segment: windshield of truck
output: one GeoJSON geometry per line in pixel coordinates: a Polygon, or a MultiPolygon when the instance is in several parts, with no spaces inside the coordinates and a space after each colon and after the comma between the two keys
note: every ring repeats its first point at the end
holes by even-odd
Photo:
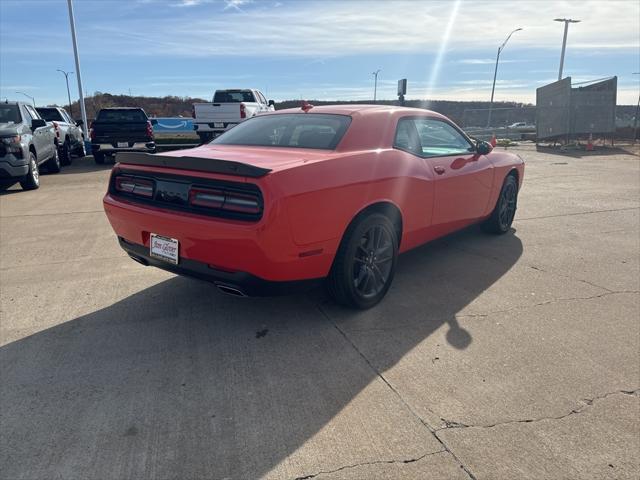
{"type": "Polygon", "coordinates": [[[108,110],[101,110],[97,118],[97,122],[129,123],[142,122],[147,122],[147,115],[142,110],[128,109],[110,109],[108,110]]]}
{"type": "Polygon", "coordinates": [[[20,123],[21,119],[18,107],[17,105],[13,105],[5,104],[4,105],[0,104],[0,123],[20,123]]]}
{"type": "Polygon", "coordinates": [[[37,108],[38,112],[43,119],[47,121],[57,121],[66,122],[67,120],[63,118],[61,114],[57,109],[53,108],[37,108]]]}
{"type": "Polygon", "coordinates": [[[254,102],[256,101],[252,92],[251,91],[231,90],[226,90],[224,91],[216,91],[214,96],[213,103],[231,103],[250,102],[254,102]]]}
{"type": "Polygon", "coordinates": [[[343,115],[327,114],[274,114],[255,117],[242,123],[210,142],[216,144],[256,146],[322,149],[335,149],[346,131],[351,121],[351,117],[343,115]]]}

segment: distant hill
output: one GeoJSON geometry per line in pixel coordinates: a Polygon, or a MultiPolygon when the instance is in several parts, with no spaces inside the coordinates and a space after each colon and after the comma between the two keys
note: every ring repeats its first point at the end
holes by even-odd
{"type": "MultiPolygon", "coordinates": [[[[160,97],[117,95],[99,92],[85,98],[85,105],[87,109],[87,119],[92,120],[101,108],[133,106],[142,107],[149,116],[164,117],[191,117],[192,104],[210,101],[198,98],[170,96],[160,97]]],[[[490,103],[486,101],[478,101],[406,100],[405,107],[425,108],[441,113],[461,125],[468,125],[475,124],[476,116],[478,122],[484,121],[486,113],[482,111],[474,112],[468,111],[488,109],[490,103]]],[[[514,102],[495,102],[493,108],[497,110],[503,109],[505,120],[499,119],[500,113],[494,111],[494,119],[503,123],[519,121],[525,121],[531,123],[535,122],[535,110],[534,105],[514,102]]],[[[324,101],[308,99],[313,105],[374,103],[370,101],[324,101]]],[[[301,100],[286,100],[275,103],[276,110],[299,107],[301,100]]],[[[618,106],[618,115],[633,115],[635,110],[636,106],[618,106]]],[[[72,113],[75,119],[80,119],[80,111],[78,102],[73,102],[72,107],[72,113]]],[[[375,103],[383,105],[398,105],[396,100],[382,100],[375,103]]]]}

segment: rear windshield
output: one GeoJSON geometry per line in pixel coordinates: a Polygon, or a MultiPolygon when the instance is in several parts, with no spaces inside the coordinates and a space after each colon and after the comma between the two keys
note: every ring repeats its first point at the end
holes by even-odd
{"type": "Polygon", "coordinates": [[[141,110],[128,109],[118,110],[113,110],[101,110],[98,115],[97,120],[99,122],[120,122],[124,123],[143,122],[147,122],[147,115],[141,110]]]}
{"type": "Polygon", "coordinates": [[[274,114],[255,117],[242,123],[210,142],[216,144],[305,148],[316,149],[335,149],[346,131],[351,121],[351,117],[342,115],[328,114],[274,114]]]}
{"type": "Polygon", "coordinates": [[[13,105],[5,104],[0,104],[0,123],[20,123],[21,119],[19,111],[18,106],[14,104],[13,105]]]}
{"type": "Polygon", "coordinates": [[[47,121],[66,121],[62,116],[58,110],[53,108],[37,108],[38,112],[43,119],[47,121]]]}
{"type": "Polygon", "coordinates": [[[250,102],[254,102],[256,101],[252,92],[251,91],[231,90],[227,90],[225,91],[216,91],[214,96],[213,103],[231,103],[250,102]]]}

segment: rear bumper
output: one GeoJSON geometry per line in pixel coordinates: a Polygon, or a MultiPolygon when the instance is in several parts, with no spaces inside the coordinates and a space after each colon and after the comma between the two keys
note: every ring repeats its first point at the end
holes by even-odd
{"type": "MultiPolygon", "coordinates": [[[[291,237],[287,216],[274,205],[270,212],[257,222],[208,217],[134,203],[108,193],[104,198],[104,208],[113,229],[118,237],[125,240],[126,245],[139,245],[144,250],[135,252],[148,256],[150,233],[156,233],[179,241],[179,268],[199,264],[202,268],[188,269],[187,275],[239,284],[245,276],[265,281],[284,284],[327,277],[339,242],[333,241],[320,242],[309,245],[299,246],[294,243],[291,237]],[[223,276],[215,272],[228,272],[232,277],[223,276]]],[[[161,264],[156,266],[170,270],[174,266],[161,264]]],[[[157,261],[153,258],[148,264],[155,265],[157,261]]]]}
{"type": "Polygon", "coordinates": [[[92,153],[102,153],[111,155],[120,152],[140,152],[155,153],[156,149],[156,145],[155,142],[136,142],[128,147],[116,147],[112,144],[106,143],[91,143],[92,153]]]}
{"type": "Polygon", "coordinates": [[[168,263],[150,256],[148,248],[142,245],[131,243],[119,237],[119,244],[132,259],[146,266],[152,266],[178,274],[192,277],[211,282],[228,293],[234,292],[241,296],[268,296],[283,295],[311,289],[322,284],[323,278],[294,281],[268,281],[246,272],[229,272],[216,269],[205,263],[187,259],[181,259],[178,265],[168,263]]]}

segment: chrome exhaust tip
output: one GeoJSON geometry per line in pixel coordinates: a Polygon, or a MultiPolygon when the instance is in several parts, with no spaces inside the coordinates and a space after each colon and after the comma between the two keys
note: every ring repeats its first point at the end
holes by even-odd
{"type": "Polygon", "coordinates": [[[217,288],[222,292],[226,294],[236,296],[243,297],[247,297],[247,295],[243,292],[237,288],[228,285],[220,284],[216,284],[217,288]]]}
{"type": "Polygon", "coordinates": [[[149,265],[147,261],[143,258],[142,258],[130,253],[128,253],[128,254],[131,259],[144,266],[148,266],[149,265]]]}

